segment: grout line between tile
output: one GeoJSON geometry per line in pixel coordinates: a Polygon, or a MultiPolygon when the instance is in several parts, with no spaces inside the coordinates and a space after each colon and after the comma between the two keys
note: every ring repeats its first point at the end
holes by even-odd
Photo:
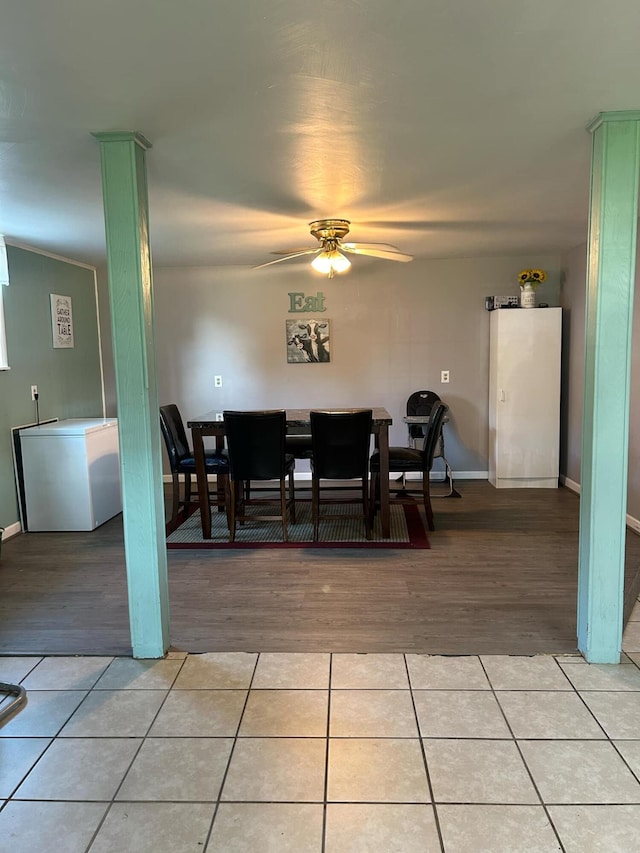
{"type": "Polygon", "coordinates": [[[203,849],[207,849],[221,802],[221,798],[235,750],[236,745],[239,737],[239,733],[251,692],[261,654],[257,653],[256,658],[246,694],[244,703],[241,711],[224,773],[219,787],[214,809],[209,828],[204,842],[203,849]]]}
{"type": "MultiPolygon", "coordinates": [[[[140,739],[140,743],[115,790],[102,818],[99,822],[87,846],[87,851],[89,850],[102,827],[116,800],[116,798],[132,766],[139,754],[157,717],[167,700],[181,670],[185,663],[186,659],[185,657],[177,670],[175,675],[169,687],[166,691],[165,696],[149,725],[145,733],[140,739]]],[[[102,674],[103,676],[117,658],[115,656],[102,674]]],[[[102,691],[96,687],[99,678],[90,692],[95,689],[98,693],[102,691]]],[[[124,692],[123,688],[119,688],[119,692],[124,692]]]]}
{"type": "Polygon", "coordinates": [[[425,747],[416,706],[414,693],[411,687],[411,682],[408,663],[405,654],[403,656],[408,682],[410,686],[410,696],[414,714],[418,735],[419,746],[421,751],[428,788],[431,802],[431,806],[441,851],[445,851],[444,842],[438,811],[436,806],[433,787],[428,766],[425,747]]]}
{"type": "Polygon", "coordinates": [[[333,652],[329,656],[329,676],[327,694],[327,716],[324,773],[322,830],[321,837],[321,853],[325,853],[326,843],[327,814],[328,804],[328,779],[331,717],[332,687],[333,665],[333,652]]]}
{"type": "MultiPolygon", "coordinates": [[[[533,787],[555,836],[557,840],[562,853],[566,853],[564,846],[546,805],[523,753],[517,738],[515,736],[506,714],[500,702],[496,691],[486,670],[484,663],[480,657],[480,664],[489,682],[491,691],[503,717],[521,760],[530,779],[533,787]]],[[[562,671],[560,665],[556,659],[556,666],[562,671]]],[[[575,689],[571,684],[571,690],[575,693],[575,689]]],[[[563,693],[566,691],[558,691],[563,693]]],[[[569,681],[566,675],[565,678],[569,681]]]]}

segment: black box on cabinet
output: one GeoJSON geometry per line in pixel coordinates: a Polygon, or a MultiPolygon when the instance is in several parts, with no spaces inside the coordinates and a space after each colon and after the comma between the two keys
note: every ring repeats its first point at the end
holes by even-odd
{"type": "Polygon", "coordinates": [[[485,308],[489,311],[502,308],[519,308],[519,297],[515,295],[513,296],[489,296],[485,297],[485,308]]]}

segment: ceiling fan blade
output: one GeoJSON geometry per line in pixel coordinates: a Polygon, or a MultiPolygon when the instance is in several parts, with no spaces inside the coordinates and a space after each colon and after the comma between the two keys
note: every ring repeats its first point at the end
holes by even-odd
{"type": "Polygon", "coordinates": [[[298,257],[311,254],[316,254],[322,249],[306,249],[306,250],[287,255],[283,257],[261,264],[252,267],[252,269],[257,269],[265,267],[285,261],[298,257]]]}
{"type": "Polygon", "coordinates": [[[270,254],[279,255],[287,255],[302,254],[317,251],[317,248],[315,249],[307,247],[298,247],[285,250],[275,250],[270,252],[270,254]]]}
{"type": "Polygon", "coordinates": [[[342,244],[341,248],[346,252],[355,254],[364,255],[380,258],[403,262],[410,262],[415,258],[411,255],[395,251],[391,251],[374,248],[361,248],[361,244],[342,244]]]}
{"type": "Polygon", "coordinates": [[[345,242],[341,242],[340,245],[348,249],[355,248],[380,248],[385,247],[391,250],[395,251],[399,251],[398,247],[392,244],[386,243],[345,242]]]}
{"type": "Polygon", "coordinates": [[[389,220],[381,221],[369,221],[359,222],[360,226],[390,230],[390,229],[415,230],[429,229],[433,224],[433,220],[397,220],[393,221],[389,220]]]}

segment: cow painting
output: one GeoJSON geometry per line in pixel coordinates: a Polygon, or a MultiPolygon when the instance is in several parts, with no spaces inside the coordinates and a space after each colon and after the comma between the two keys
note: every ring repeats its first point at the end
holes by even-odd
{"type": "Polygon", "coordinates": [[[286,320],[287,342],[287,359],[289,363],[326,363],[330,361],[330,352],[329,345],[330,339],[329,330],[330,326],[328,320],[324,318],[319,320],[313,319],[303,321],[297,320],[286,320]]]}

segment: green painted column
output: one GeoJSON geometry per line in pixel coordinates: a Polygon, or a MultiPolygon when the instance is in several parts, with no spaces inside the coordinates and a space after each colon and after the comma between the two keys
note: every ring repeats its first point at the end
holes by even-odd
{"type": "Polygon", "coordinates": [[[593,139],[587,282],[585,369],[583,410],[578,599],[578,646],[588,662],[619,663],[622,640],[631,352],[638,206],[640,147],[640,111],[601,113],[589,126],[593,139]]]}
{"type": "Polygon", "coordinates": [[[134,132],[94,133],[100,144],[111,316],[117,397],[123,495],[124,538],[126,558],[132,647],[135,658],[161,658],[169,647],[169,607],[158,399],[156,375],[152,281],[149,239],[145,152],[151,145],[140,135],[134,132]]]}

